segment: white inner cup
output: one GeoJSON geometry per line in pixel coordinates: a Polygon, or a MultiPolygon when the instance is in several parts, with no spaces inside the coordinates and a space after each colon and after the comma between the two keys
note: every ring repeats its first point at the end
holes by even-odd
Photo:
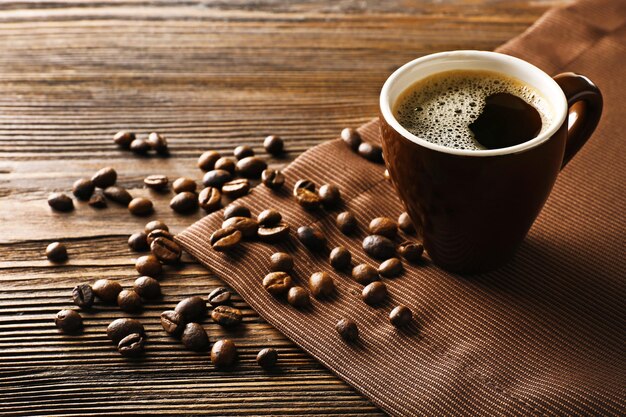
{"type": "Polygon", "coordinates": [[[567,101],[563,92],[556,82],[547,74],[528,62],[511,56],[494,52],[466,50],[436,53],[413,60],[399,68],[388,78],[383,86],[380,97],[380,106],[381,112],[387,123],[406,138],[422,146],[441,152],[458,155],[479,157],[501,155],[523,151],[538,145],[549,138],[561,127],[568,113],[567,101]],[[400,95],[409,87],[418,81],[432,75],[450,70],[483,70],[497,72],[517,79],[537,90],[548,103],[551,109],[551,124],[536,137],[519,145],[499,149],[477,150],[458,149],[444,146],[429,142],[411,133],[401,126],[393,114],[393,106],[400,95]]]}

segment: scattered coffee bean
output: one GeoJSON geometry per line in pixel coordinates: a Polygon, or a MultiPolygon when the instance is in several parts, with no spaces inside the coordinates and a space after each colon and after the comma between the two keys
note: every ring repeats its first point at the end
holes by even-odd
{"type": "Polygon", "coordinates": [[[250,188],[250,182],[246,179],[236,179],[230,181],[226,183],[222,186],[222,193],[226,196],[231,199],[235,199],[241,197],[245,195],[249,192],[250,188]]]}
{"type": "Polygon", "coordinates": [[[242,312],[238,309],[228,306],[224,305],[220,305],[215,307],[211,313],[211,317],[213,321],[222,326],[227,327],[233,327],[240,324],[242,320],[242,312]]]}
{"type": "Polygon", "coordinates": [[[131,194],[123,187],[119,186],[111,186],[104,189],[103,192],[106,198],[112,201],[121,205],[126,206],[131,202],[133,198],[131,194]]]}
{"type": "Polygon", "coordinates": [[[147,234],[155,230],[160,230],[169,231],[169,227],[162,221],[160,220],[155,220],[148,222],[144,227],[144,232],[147,234]]]}
{"type": "Polygon", "coordinates": [[[75,197],[80,200],[87,201],[90,199],[95,189],[95,185],[93,183],[90,179],[83,178],[78,180],[73,183],[72,191],[75,197]]]}
{"type": "Polygon", "coordinates": [[[363,285],[367,285],[375,281],[379,280],[378,271],[373,267],[367,264],[359,264],[354,267],[351,274],[353,279],[357,282],[363,285]]]}
{"type": "Polygon", "coordinates": [[[212,170],[206,173],[205,174],[202,181],[205,187],[212,187],[221,188],[224,184],[232,179],[231,173],[225,170],[219,169],[221,170],[212,170]]]}
{"type": "Polygon", "coordinates": [[[138,252],[146,251],[150,248],[147,242],[147,235],[143,232],[139,232],[131,235],[128,240],[128,245],[131,250],[138,252]]]}
{"type": "Polygon", "coordinates": [[[104,195],[103,192],[98,190],[92,195],[88,202],[88,204],[92,207],[100,209],[105,208],[106,208],[108,204],[104,195]]]}
{"type": "Polygon", "coordinates": [[[400,243],[397,248],[398,254],[409,262],[414,263],[421,261],[424,249],[422,244],[417,243],[410,241],[405,241],[400,243]]]}
{"type": "Polygon", "coordinates": [[[346,211],[339,214],[336,219],[336,224],[340,231],[345,234],[348,235],[352,233],[356,230],[358,225],[357,220],[354,214],[350,212],[346,211]]]}
{"type": "Polygon", "coordinates": [[[136,259],[135,267],[137,271],[140,275],[145,275],[153,277],[157,277],[161,275],[162,271],[162,266],[158,259],[153,255],[145,255],[140,257],[136,259]]]}
{"type": "Polygon", "coordinates": [[[138,333],[132,333],[122,339],[118,344],[117,349],[120,354],[126,357],[135,357],[140,356],[144,354],[144,348],[145,340],[143,335],[138,333]]]}
{"type": "Polygon", "coordinates": [[[113,140],[115,144],[124,149],[129,149],[131,143],[136,137],[134,133],[126,131],[119,131],[114,135],[113,140]]]}
{"type": "Polygon", "coordinates": [[[180,314],[173,310],[168,310],[161,313],[160,318],[161,324],[166,333],[177,336],[182,332],[185,326],[184,320],[180,314]]]}
{"type": "Polygon", "coordinates": [[[275,367],[278,357],[277,351],[273,348],[265,348],[258,352],[256,359],[257,364],[267,371],[275,367]]]}
{"type": "Polygon", "coordinates": [[[107,336],[113,343],[118,344],[122,339],[131,334],[137,333],[145,336],[145,332],[144,327],[138,320],[130,318],[121,318],[115,320],[108,325],[107,330],[107,336]]]}
{"type": "Polygon", "coordinates": [[[358,151],[359,155],[372,162],[379,163],[383,163],[383,159],[382,148],[378,145],[373,144],[365,142],[362,142],[358,147],[358,151]]]}
{"type": "Polygon", "coordinates": [[[170,241],[174,241],[174,237],[173,236],[169,231],[161,229],[155,229],[150,232],[147,237],[147,242],[149,246],[151,245],[154,240],[160,237],[166,239],[170,241]]]}
{"type": "Polygon", "coordinates": [[[227,368],[233,365],[237,358],[237,351],[236,346],[232,340],[226,339],[216,341],[211,350],[211,355],[210,355],[212,364],[217,368],[227,368]]]}
{"type": "Polygon", "coordinates": [[[46,256],[49,261],[56,263],[61,263],[67,261],[68,257],[67,249],[63,243],[57,242],[53,242],[47,246],[46,251],[46,256]]]}
{"type": "Polygon", "coordinates": [[[401,261],[397,258],[394,257],[386,260],[379,265],[378,272],[381,276],[388,278],[395,277],[399,275],[403,272],[403,267],[401,261]]]}
{"type": "Polygon", "coordinates": [[[255,155],[255,153],[251,146],[245,145],[239,145],[241,146],[237,146],[233,151],[233,154],[237,160],[240,160],[247,157],[251,157],[255,155]]]}
{"type": "Polygon", "coordinates": [[[329,262],[334,269],[339,270],[344,270],[350,266],[351,262],[351,254],[344,246],[335,247],[331,252],[329,256],[329,262]]]}
{"type": "Polygon", "coordinates": [[[257,234],[260,240],[269,243],[275,243],[284,241],[289,238],[289,233],[290,227],[286,222],[282,222],[272,227],[259,227],[257,234]]]}
{"type": "Polygon", "coordinates": [[[272,254],[270,258],[270,271],[276,272],[280,271],[288,273],[292,271],[294,266],[294,260],[292,256],[286,253],[282,252],[277,252],[272,254]]]}
{"type": "Polygon", "coordinates": [[[278,272],[272,272],[266,275],[263,280],[263,285],[266,290],[271,294],[275,296],[280,296],[286,294],[289,289],[294,284],[289,274],[285,272],[280,271],[278,272]]]}
{"type": "Polygon", "coordinates": [[[177,194],[172,198],[169,204],[170,208],[178,213],[185,214],[197,210],[198,206],[198,198],[194,192],[185,191],[177,194]]]}
{"type": "Polygon", "coordinates": [[[270,227],[274,226],[278,224],[282,221],[282,216],[277,210],[271,209],[266,209],[259,214],[257,218],[259,224],[266,227],[270,227]]]}
{"type": "Polygon", "coordinates": [[[264,140],[263,145],[266,151],[271,154],[276,156],[282,154],[284,150],[284,142],[282,138],[276,135],[268,135],[264,140]]]}
{"type": "Polygon", "coordinates": [[[162,191],[166,189],[169,183],[168,176],[155,174],[156,175],[150,175],[144,178],[143,182],[146,187],[156,191],[162,191]]]}
{"type": "Polygon", "coordinates": [[[93,293],[101,300],[106,303],[116,303],[118,294],[122,291],[122,287],[118,282],[114,280],[104,279],[99,279],[93,284],[92,289],[93,293]]]}
{"type": "Polygon", "coordinates": [[[388,238],[380,235],[368,235],[363,241],[362,247],[367,254],[372,257],[381,260],[385,260],[390,258],[395,255],[395,246],[393,242],[388,238]]]}
{"type": "Polygon", "coordinates": [[[352,150],[357,151],[359,146],[362,142],[362,138],[356,129],[350,128],[344,128],[341,133],[341,138],[352,150]]]}
{"type": "Polygon", "coordinates": [[[160,285],[158,281],[152,277],[146,276],[140,276],[134,281],[133,288],[135,292],[145,299],[153,299],[157,298],[161,296],[161,289],[160,285]]]}
{"type": "Polygon", "coordinates": [[[143,304],[140,295],[136,291],[132,290],[122,290],[117,297],[117,303],[121,310],[127,312],[138,312],[143,308],[143,304]]]}
{"type": "Polygon", "coordinates": [[[145,155],[151,150],[151,146],[149,142],[145,139],[140,138],[136,138],[131,142],[130,147],[131,152],[132,152],[138,155],[145,155]]]}
{"type": "Polygon", "coordinates": [[[405,326],[411,322],[412,318],[412,312],[408,307],[404,306],[397,306],[390,312],[389,317],[390,322],[396,327],[401,327],[405,326]]]}
{"type": "Polygon", "coordinates": [[[206,187],[199,193],[198,198],[198,203],[200,207],[204,210],[209,213],[215,211],[221,207],[221,193],[219,189],[214,187],[206,187]]]}
{"type": "Polygon", "coordinates": [[[317,298],[322,298],[331,296],[335,290],[335,283],[332,277],[328,273],[324,272],[317,272],[313,273],[309,279],[309,285],[312,295],[317,298]]]}
{"type": "Polygon", "coordinates": [[[64,333],[69,334],[74,334],[78,333],[82,330],[83,324],[81,315],[77,312],[73,310],[65,309],[58,312],[55,318],[55,324],[58,329],[64,333]]]}
{"type": "Polygon", "coordinates": [[[231,227],[241,232],[243,238],[252,238],[256,237],[259,226],[258,222],[256,220],[246,217],[232,217],[222,222],[222,229],[225,229],[231,227]]]}
{"type": "Polygon", "coordinates": [[[321,200],[320,196],[316,193],[308,190],[304,188],[299,188],[296,192],[296,199],[299,204],[304,208],[308,210],[312,210],[318,208],[321,204],[321,200]]]}
{"type": "Polygon", "coordinates": [[[224,219],[226,220],[232,217],[251,217],[251,212],[247,207],[232,203],[225,208],[224,213],[224,219]]]}
{"type": "Polygon", "coordinates": [[[223,305],[228,303],[231,297],[231,293],[226,288],[222,287],[218,287],[209,293],[208,298],[208,303],[214,307],[223,305]]]}
{"type": "Polygon", "coordinates": [[[252,156],[248,156],[238,161],[236,165],[236,170],[238,174],[242,176],[247,178],[251,178],[255,179],[260,177],[262,172],[267,168],[267,163],[263,160],[257,157],[252,156]]]}
{"type": "Polygon", "coordinates": [[[415,232],[415,228],[413,223],[409,215],[405,212],[401,213],[398,219],[398,225],[401,230],[408,234],[414,234],[415,232]]]}
{"type": "Polygon", "coordinates": [[[261,177],[262,183],[266,186],[271,189],[276,190],[282,187],[285,181],[285,177],[280,170],[276,170],[271,168],[267,168],[262,172],[261,177]]]}
{"type": "Polygon", "coordinates": [[[305,189],[314,193],[315,193],[316,189],[316,187],[314,183],[310,180],[306,179],[299,179],[295,184],[293,189],[293,193],[294,197],[297,197],[299,188],[300,189],[305,189]]]}
{"type": "Polygon", "coordinates": [[[216,161],[222,156],[218,152],[211,150],[212,151],[207,151],[202,154],[201,155],[198,160],[197,165],[201,170],[206,172],[214,169],[216,161]]]}
{"type": "Polygon", "coordinates": [[[331,184],[325,184],[320,187],[319,192],[319,196],[321,200],[323,206],[328,209],[336,207],[341,201],[341,196],[339,188],[335,185],[331,184]]]}
{"type": "Polygon", "coordinates": [[[117,179],[117,172],[111,167],[105,167],[96,172],[92,177],[91,180],[94,186],[103,189],[114,185],[117,179]]]}
{"type": "Polygon", "coordinates": [[[335,328],[343,340],[350,343],[356,342],[359,336],[357,324],[353,321],[348,319],[342,319],[336,324],[335,328]]]}
{"type": "Polygon", "coordinates": [[[379,304],[386,298],[387,294],[387,288],[385,284],[379,281],[374,281],[363,288],[362,293],[362,297],[365,302],[369,305],[375,305],[379,304]]]}
{"type": "Polygon", "coordinates": [[[49,196],[47,201],[49,206],[53,209],[57,211],[64,212],[68,212],[73,210],[74,208],[73,200],[65,194],[61,193],[54,193],[49,196]]]}
{"type": "Polygon", "coordinates": [[[369,227],[369,233],[372,235],[379,235],[384,236],[390,239],[394,239],[396,236],[398,227],[396,222],[392,219],[388,217],[378,217],[370,221],[369,227]]]}
{"type": "Polygon", "coordinates": [[[230,158],[226,157],[220,157],[215,163],[213,170],[214,169],[216,169],[225,170],[234,175],[236,166],[236,164],[234,160],[230,158]]]}
{"type": "Polygon", "coordinates": [[[192,179],[184,177],[180,177],[175,180],[172,185],[172,189],[176,194],[186,192],[195,193],[197,186],[196,182],[192,179]]]}
{"type": "Polygon", "coordinates": [[[147,216],[153,212],[153,205],[152,201],[147,198],[143,197],[136,197],[128,204],[128,208],[131,214],[138,216],[147,216]]]}
{"type": "Polygon", "coordinates": [[[239,244],[242,238],[242,233],[238,230],[234,228],[230,227],[223,229],[219,229],[213,233],[210,237],[209,242],[213,249],[221,252],[230,250],[239,244]]]}
{"type": "Polygon", "coordinates": [[[207,308],[206,301],[202,297],[198,296],[191,296],[180,301],[175,307],[175,311],[180,314],[185,322],[202,321],[206,316],[207,312],[207,308]]]}
{"type": "Polygon", "coordinates": [[[388,181],[391,181],[391,177],[389,172],[386,168],[383,174],[384,179],[388,181]]]}
{"type": "Polygon", "coordinates": [[[147,141],[150,146],[156,153],[160,155],[165,156],[169,154],[169,149],[168,144],[166,138],[162,135],[156,132],[151,132],[148,137],[147,141]]]}
{"type": "Polygon", "coordinates": [[[311,250],[318,251],[324,249],[326,245],[327,240],[323,233],[317,229],[310,226],[300,226],[297,231],[297,236],[301,243],[311,250]]]}
{"type": "Polygon", "coordinates": [[[209,345],[209,338],[204,328],[198,323],[187,323],[184,329],[181,340],[186,348],[193,351],[204,351],[208,349],[209,345]]]}
{"type": "Polygon", "coordinates": [[[293,286],[288,290],[288,294],[287,299],[288,303],[294,307],[299,308],[304,308],[310,305],[310,300],[309,293],[303,287],[299,286],[293,286]]]}
{"type": "Polygon", "coordinates": [[[75,304],[82,309],[88,309],[92,307],[94,302],[95,295],[92,288],[89,284],[81,284],[73,288],[72,293],[72,297],[74,304],[75,304]]]}

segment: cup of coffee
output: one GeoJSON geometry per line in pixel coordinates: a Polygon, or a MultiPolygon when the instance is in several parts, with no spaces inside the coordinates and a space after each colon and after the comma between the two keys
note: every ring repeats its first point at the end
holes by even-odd
{"type": "Polygon", "coordinates": [[[560,171],[585,143],[599,122],[603,104],[601,92],[588,78],[572,73],[560,74],[553,78],[528,62],[504,54],[482,51],[453,51],[428,55],[410,62],[395,71],[385,82],[380,95],[381,130],[385,163],[398,193],[421,236],[425,247],[434,263],[449,271],[463,273],[485,272],[501,266],[510,260],[542,208],[560,171]]]}

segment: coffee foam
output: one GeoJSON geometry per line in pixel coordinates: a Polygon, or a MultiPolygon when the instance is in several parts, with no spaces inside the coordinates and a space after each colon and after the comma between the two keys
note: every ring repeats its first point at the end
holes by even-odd
{"type": "Polygon", "coordinates": [[[476,141],[469,126],[481,113],[485,105],[485,99],[492,94],[503,92],[515,95],[535,107],[541,116],[542,124],[541,134],[548,129],[552,121],[549,104],[535,89],[515,79],[496,72],[472,70],[456,70],[437,74],[419,81],[403,92],[396,102],[394,114],[399,123],[411,133],[426,141],[451,148],[469,150],[481,150],[485,148],[476,141]]]}

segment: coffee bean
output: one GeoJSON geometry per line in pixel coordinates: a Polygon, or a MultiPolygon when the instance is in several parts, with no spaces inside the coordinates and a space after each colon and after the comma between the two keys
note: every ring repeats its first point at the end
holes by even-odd
{"type": "Polygon", "coordinates": [[[247,178],[251,178],[255,179],[260,177],[262,172],[267,168],[267,163],[263,160],[257,157],[252,156],[248,156],[238,161],[236,165],[236,170],[238,174],[242,176],[247,178]]]}
{"type": "Polygon", "coordinates": [[[379,304],[386,298],[387,294],[387,288],[385,284],[379,281],[374,281],[363,288],[362,293],[362,297],[365,302],[369,305],[375,305],[379,304]]]}
{"type": "Polygon", "coordinates": [[[172,189],[176,194],[186,192],[195,193],[197,186],[196,182],[192,179],[184,177],[180,177],[175,180],[172,185],[172,189]]]}
{"type": "Polygon", "coordinates": [[[290,226],[284,222],[282,222],[277,225],[272,227],[259,227],[257,234],[260,240],[269,243],[275,243],[284,241],[289,238],[289,234],[290,226]]]}
{"type": "Polygon", "coordinates": [[[361,136],[356,129],[350,128],[344,128],[341,133],[341,138],[352,150],[357,151],[359,146],[362,142],[361,136]]]}
{"type": "Polygon", "coordinates": [[[144,231],[147,235],[148,234],[155,230],[163,230],[167,232],[169,231],[169,228],[163,221],[159,220],[155,220],[148,222],[144,227],[144,231]]]}
{"type": "Polygon", "coordinates": [[[157,298],[161,296],[161,288],[159,282],[155,279],[151,277],[147,276],[140,276],[134,281],[133,288],[135,292],[145,299],[153,299],[157,298]]]}
{"type": "Polygon", "coordinates": [[[369,233],[372,235],[379,235],[384,236],[390,239],[394,239],[397,234],[397,223],[389,217],[378,217],[370,221],[369,227],[369,233]]]}
{"type": "Polygon", "coordinates": [[[366,142],[362,142],[358,147],[358,154],[368,160],[372,162],[379,163],[383,164],[383,158],[382,149],[379,145],[371,144],[366,142]]]}
{"type": "Polygon", "coordinates": [[[140,257],[136,259],[135,267],[137,271],[140,275],[145,275],[157,278],[162,272],[162,266],[158,259],[153,255],[146,255],[140,257]]]}
{"type": "Polygon", "coordinates": [[[397,258],[391,258],[386,260],[379,265],[378,272],[382,276],[388,278],[395,277],[399,275],[403,272],[403,267],[401,261],[397,258]]]}
{"type": "Polygon", "coordinates": [[[198,198],[196,194],[188,191],[184,191],[177,194],[172,198],[169,204],[170,208],[178,213],[185,214],[197,210],[198,206],[198,198]]]}
{"type": "Polygon", "coordinates": [[[82,330],[83,326],[82,318],[79,313],[73,310],[65,309],[58,312],[55,318],[55,324],[58,329],[62,332],[68,334],[74,334],[78,333],[82,330]]]}
{"type": "Polygon", "coordinates": [[[111,186],[104,189],[103,192],[106,198],[112,201],[121,205],[126,206],[131,202],[133,198],[131,194],[123,187],[119,186],[111,186]]]}
{"type": "Polygon", "coordinates": [[[162,312],[160,318],[161,324],[166,333],[177,336],[182,332],[185,326],[184,320],[180,314],[173,310],[170,310],[162,312]]]}
{"type": "Polygon", "coordinates": [[[106,208],[108,204],[104,195],[103,192],[98,190],[92,195],[88,202],[88,204],[92,207],[100,209],[105,208],[106,208]]]}
{"type": "Polygon", "coordinates": [[[250,146],[246,145],[241,145],[237,147],[233,150],[233,154],[237,160],[240,160],[244,158],[254,156],[255,154],[254,150],[250,146]]]}
{"type": "Polygon", "coordinates": [[[221,157],[215,162],[214,169],[216,169],[225,170],[232,174],[236,173],[235,172],[236,163],[233,159],[225,157],[221,157]]]}
{"type": "Polygon", "coordinates": [[[147,141],[150,146],[156,153],[160,155],[165,156],[169,154],[169,149],[168,144],[166,138],[162,135],[156,132],[151,132],[148,137],[147,141]]]}
{"type": "Polygon", "coordinates": [[[344,270],[350,266],[351,262],[351,254],[344,246],[335,247],[331,252],[329,256],[329,262],[334,269],[339,270],[344,270]]]}
{"type": "Polygon", "coordinates": [[[412,312],[408,307],[404,306],[397,306],[390,312],[389,317],[390,322],[396,327],[401,327],[405,326],[411,322],[412,318],[412,312]]]}
{"type": "Polygon", "coordinates": [[[280,223],[282,219],[282,215],[276,210],[272,209],[266,209],[260,213],[257,217],[258,223],[263,226],[267,227],[271,227],[276,225],[280,223]]]}
{"type": "Polygon", "coordinates": [[[277,252],[272,254],[270,258],[270,271],[276,272],[277,271],[287,272],[287,273],[291,272],[294,266],[294,260],[292,256],[286,253],[282,252],[277,252]]]}
{"type": "Polygon", "coordinates": [[[309,293],[303,287],[299,286],[292,286],[288,291],[287,299],[288,303],[294,307],[299,308],[304,308],[310,305],[310,300],[309,293]]]}
{"type": "Polygon", "coordinates": [[[285,294],[293,284],[293,282],[289,274],[285,272],[271,272],[264,277],[263,281],[263,285],[266,290],[271,294],[275,296],[280,296],[285,294]]]}
{"type": "Polygon", "coordinates": [[[228,339],[218,340],[213,346],[211,350],[211,361],[213,365],[217,368],[227,368],[233,365],[237,358],[237,350],[236,345],[232,341],[228,339]]]}
{"type": "Polygon", "coordinates": [[[202,182],[205,187],[212,187],[221,188],[224,184],[232,179],[231,173],[225,170],[219,169],[221,170],[212,170],[206,173],[203,178],[202,182]]]}
{"type": "Polygon", "coordinates": [[[399,216],[398,221],[398,225],[401,230],[408,234],[414,234],[415,232],[415,228],[413,223],[408,213],[404,212],[399,216]]]}
{"type": "Polygon", "coordinates": [[[118,281],[106,279],[100,279],[95,282],[92,287],[93,293],[101,300],[106,303],[116,303],[118,294],[122,291],[122,288],[118,281]]]}
{"type": "Polygon", "coordinates": [[[321,200],[323,206],[328,209],[336,207],[341,201],[341,196],[339,188],[335,185],[331,184],[326,184],[321,186],[318,193],[321,200]]]}
{"type": "Polygon", "coordinates": [[[391,258],[395,255],[395,246],[393,242],[386,237],[379,235],[368,235],[363,241],[362,247],[367,254],[372,257],[377,259],[384,260],[391,258]]]}
{"type": "Polygon", "coordinates": [[[143,232],[139,232],[131,235],[128,240],[128,245],[131,250],[138,252],[147,251],[149,248],[147,241],[147,235],[143,232]]]}
{"type": "Polygon", "coordinates": [[[391,182],[391,177],[389,172],[386,168],[383,174],[384,179],[391,182]]]}
{"type": "Polygon", "coordinates": [[[135,357],[140,356],[144,354],[144,347],[145,341],[144,336],[138,333],[132,333],[122,339],[118,344],[117,349],[120,354],[126,357],[135,357]]]}
{"type": "Polygon", "coordinates": [[[226,183],[222,186],[222,193],[226,196],[231,199],[235,199],[241,197],[245,195],[249,192],[250,188],[250,182],[246,179],[236,179],[230,181],[226,183]]]}
{"type": "Polygon", "coordinates": [[[340,231],[345,234],[348,235],[354,232],[358,228],[357,220],[354,214],[350,212],[346,211],[339,214],[336,219],[336,224],[340,231]]]}
{"type": "Polygon", "coordinates": [[[336,324],[335,328],[343,340],[350,343],[356,342],[359,336],[357,324],[353,321],[348,319],[342,319],[336,324]]]}
{"type": "Polygon", "coordinates": [[[87,309],[91,308],[94,302],[95,295],[92,288],[89,284],[81,284],[73,288],[72,293],[72,297],[74,304],[83,309],[87,309]]]}
{"type": "Polygon", "coordinates": [[[143,197],[136,197],[128,204],[128,208],[131,214],[138,216],[147,216],[153,212],[153,205],[152,201],[147,198],[143,197]]]}
{"type": "Polygon", "coordinates": [[[61,193],[54,193],[49,196],[47,201],[49,206],[53,209],[57,211],[64,212],[68,212],[73,210],[74,208],[73,200],[65,194],[61,193]]]}
{"type": "Polygon", "coordinates": [[[78,200],[88,201],[92,195],[95,189],[95,185],[93,183],[90,179],[83,178],[74,182],[72,189],[74,195],[78,200]]]}
{"type": "Polygon", "coordinates": [[[209,242],[213,249],[221,252],[230,250],[239,244],[242,238],[242,233],[238,230],[232,227],[223,229],[219,229],[213,233],[210,237],[209,242]]]}
{"type": "Polygon", "coordinates": [[[222,222],[222,228],[225,229],[231,227],[241,232],[243,238],[252,238],[256,237],[259,226],[258,222],[250,218],[244,217],[232,217],[222,222]]]}
{"type": "Polygon", "coordinates": [[[169,183],[168,176],[155,174],[156,175],[150,175],[144,178],[143,182],[146,187],[156,191],[162,191],[166,189],[169,183]]]}
{"type": "Polygon", "coordinates": [[[242,320],[242,312],[238,309],[229,306],[223,305],[219,305],[212,310],[211,317],[214,322],[222,326],[227,327],[233,327],[240,324],[242,320]]]}
{"type": "Polygon", "coordinates": [[[105,167],[96,172],[92,177],[91,180],[94,186],[103,189],[114,185],[117,179],[117,172],[111,167],[105,167]]]}
{"type": "Polygon", "coordinates": [[[207,151],[202,154],[201,155],[198,160],[197,165],[201,170],[206,172],[214,169],[215,163],[222,156],[218,152],[211,150],[212,151],[207,151]]]}
{"type": "Polygon", "coordinates": [[[321,203],[321,199],[317,193],[308,190],[304,188],[299,188],[296,192],[296,201],[304,208],[308,210],[312,210],[318,208],[321,203]]]}
{"type": "Polygon", "coordinates": [[[175,311],[180,314],[185,322],[202,321],[206,316],[207,312],[207,308],[206,301],[202,297],[198,296],[191,296],[180,301],[175,307],[175,311]]]}
{"type": "Polygon", "coordinates": [[[130,318],[121,318],[115,320],[108,325],[107,330],[107,336],[113,343],[118,344],[122,339],[131,334],[135,333],[144,336],[145,334],[144,326],[138,320],[130,318]]]}
{"type": "Polygon", "coordinates": [[[119,131],[114,135],[113,140],[115,144],[124,149],[129,149],[130,145],[130,144],[136,137],[134,133],[126,131],[119,131]]]}
{"type": "Polygon", "coordinates": [[[181,340],[186,348],[193,351],[204,351],[208,349],[209,345],[209,338],[204,328],[198,323],[187,323],[184,329],[181,340]]]}
{"type": "Polygon", "coordinates": [[[67,261],[68,257],[67,249],[63,243],[57,242],[53,242],[47,246],[46,251],[46,256],[49,261],[56,263],[61,263],[67,261]]]}
{"type": "Polygon", "coordinates": [[[276,135],[268,135],[264,140],[263,145],[266,151],[271,154],[276,156],[282,154],[284,150],[284,142],[282,138],[276,135]]]}
{"type": "Polygon", "coordinates": [[[317,272],[313,273],[309,279],[309,287],[314,297],[318,298],[322,298],[331,296],[335,290],[335,284],[333,279],[328,273],[324,272],[317,272]]]}
{"type": "Polygon", "coordinates": [[[138,155],[145,155],[151,150],[151,146],[149,142],[145,139],[140,138],[136,138],[131,142],[130,147],[131,152],[132,152],[138,155]]]}
{"type": "Polygon", "coordinates": [[[277,351],[273,348],[265,348],[258,352],[256,359],[257,364],[263,368],[263,369],[268,370],[272,369],[276,364],[278,357],[277,351]]]}
{"type": "Polygon", "coordinates": [[[297,236],[301,243],[311,250],[318,251],[323,250],[326,246],[326,238],[321,231],[317,229],[310,226],[300,226],[297,231],[297,236]]]}
{"type": "Polygon", "coordinates": [[[403,241],[397,248],[398,254],[409,262],[414,263],[421,261],[424,249],[422,244],[417,243],[409,241],[403,241]]]}
{"type": "Polygon", "coordinates": [[[127,312],[138,312],[143,308],[143,304],[140,295],[136,291],[132,290],[122,290],[117,297],[117,303],[121,310],[127,312]]]}
{"type": "Polygon", "coordinates": [[[160,237],[166,239],[170,241],[174,241],[174,237],[173,236],[169,231],[160,229],[155,229],[150,232],[147,237],[147,242],[149,246],[151,245],[154,240],[160,237]]]}
{"type": "Polygon", "coordinates": [[[224,219],[226,220],[232,217],[251,217],[251,212],[247,207],[232,203],[225,208],[224,213],[224,219]]]}
{"type": "Polygon", "coordinates": [[[379,280],[378,271],[373,267],[367,264],[360,264],[355,266],[352,270],[351,274],[353,279],[357,282],[363,285],[367,285],[375,281],[379,280]]]}
{"type": "Polygon", "coordinates": [[[222,287],[218,287],[209,293],[208,298],[208,303],[214,307],[226,304],[228,303],[231,297],[231,293],[226,288],[222,287]]]}
{"type": "Polygon", "coordinates": [[[293,193],[294,197],[297,197],[299,188],[300,189],[305,189],[314,193],[315,193],[316,189],[316,187],[314,183],[310,180],[306,179],[299,179],[295,184],[293,189],[293,193]]]}
{"type": "Polygon", "coordinates": [[[219,189],[214,187],[206,187],[199,193],[198,198],[198,203],[200,207],[204,210],[209,213],[215,211],[221,207],[221,193],[219,189]]]}
{"type": "Polygon", "coordinates": [[[262,172],[261,177],[262,183],[266,186],[271,189],[276,190],[282,187],[285,181],[285,177],[280,170],[276,170],[271,168],[267,168],[262,172]]]}

